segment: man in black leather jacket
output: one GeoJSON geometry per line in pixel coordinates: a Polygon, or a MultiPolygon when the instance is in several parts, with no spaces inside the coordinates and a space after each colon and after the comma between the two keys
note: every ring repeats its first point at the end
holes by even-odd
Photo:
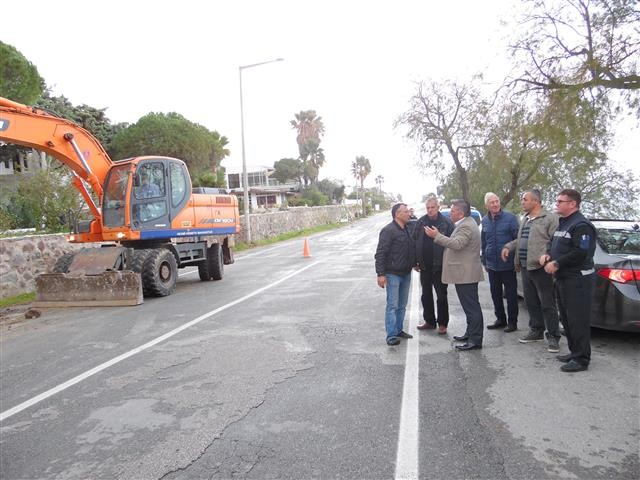
{"type": "Polygon", "coordinates": [[[426,208],[427,214],[418,219],[413,231],[416,248],[416,255],[419,268],[422,293],[421,300],[423,308],[423,323],[416,327],[421,330],[435,329],[437,324],[439,334],[446,334],[449,318],[447,291],[447,284],[443,284],[441,279],[444,248],[433,241],[424,231],[424,226],[435,227],[444,235],[448,237],[454,231],[454,226],[450,219],[442,215],[439,211],[439,204],[437,198],[429,197],[426,201],[426,208]],[[436,293],[437,315],[434,308],[433,289],[436,293]]]}
{"type": "Polygon", "coordinates": [[[393,220],[380,231],[378,244],[375,256],[375,265],[378,286],[386,288],[387,300],[385,315],[386,343],[391,346],[400,344],[400,338],[412,338],[412,336],[403,331],[403,325],[411,282],[411,272],[416,264],[414,244],[407,227],[410,215],[406,204],[398,203],[392,207],[392,214],[393,220]]]}

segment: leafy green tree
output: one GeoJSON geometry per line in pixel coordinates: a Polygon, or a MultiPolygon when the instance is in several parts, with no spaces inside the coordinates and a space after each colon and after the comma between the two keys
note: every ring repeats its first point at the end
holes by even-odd
{"type": "Polygon", "coordinates": [[[120,131],[114,136],[112,144],[112,152],[116,158],[124,158],[145,155],[158,155],[174,157],[183,160],[188,166],[192,176],[197,176],[200,172],[217,170],[222,159],[229,152],[225,147],[227,139],[216,132],[212,132],[200,125],[191,122],[178,113],[149,113],[127,128],[120,131]]]}
{"type": "Polygon", "coordinates": [[[637,108],[639,104],[640,76],[637,69],[640,52],[640,13],[637,0],[561,0],[550,2],[539,0],[528,0],[529,10],[521,23],[520,37],[513,42],[511,49],[519,61],[522,71],[516,82],[525,84],[528,88],[548,90],[572,90],[597,89],[625,91],[630,105],[637,108]]]}
{"type": "Polygon", "coordinates": [[[63,95],[57,97],[53,96],[47,91],[37,103],[36,106],[75,123],[83,127],[96,137],[106,151],[110,154],[111,146],[114,136],[120,131],[127,127],[127,123],[112,124],[106,114],[106,108],[96,108],[83,104],[78,106],[74,105],[63,95]]]}
{"type": "Polygon", "coordinates": [[[362,193],[362,199],[363,215],[366,215],[366,203],[364,195],[364,181],[371,172],[371,165],[369,159],[363,156],[357,156],[355,160],[351,165],[351,172],[354,178],[360,182],[360,189],[362,193]]]}
{"type": "Polygon", "coordinates": [[[338,183],[328,179],[324,179],[316,183],[316,185],[319,191],[325,195],[334,203],[341,203],[345,195],[345,187],[342,183],[338,183]]]}
{"type": "MultiPolygon", "coordinates": [[[[583,210],[590,215],[606,216],[611,215],[626,217],[638,210],[636,199],[638,190],[634,185],[636,180],[631,172],[619,172],[612,167],[607,156],[610,135],[607,129],[608,123],[606,114],[598,103],[588,102],[577,92],[559,92],[552,92],[539,102],[537,111],[529,112],[522,106],[508,103],[503,107],[492,131],[491,140],[485,148],[479,151],[469,171],[469,180],[473,188],[470,197],[472,205],[482,210],[484,193],[490,190],[499,195],[504,207],[513,211],[520,211],[519,197],[522,192],[531,188],[539,188],[542,192],[547,207],[552,206],[556,193],[563,188],[574,188],[583,193],[583,210]]],[[[454,175],[450,175],[438,191],[448,200],[460,196],[460,190],[454,175]]]]}
{"type": "Polygon", "coordinates": [[[306,110],[295,114],[295,119],[289,122],[297,132],[296,140],[299,148],[299,157],[303,164],[303,177],[305,185],[317,182],[319,171],[325,162],[324,149],[320,148],[321,138],[325,132],[324,124],[321,117],[317,116],[315,110],[306,110]]]}
{"type": "Polygon", "coordinates": [[[303,165],[300,159],[287,158],[283,158],[274,163],[274,171],[272,175],[277,181],[284,184],[290,181],[301,182],[303,174],[303,165]]]}
{"type": "Polygon", "coordinates": [[[418,84],[416,94],[411,98],[409,109],[396,120],[396,127],[404,126],[407,130],[406,137],[417,143],[424,171],[440,176],[446,167],[442,159],[445,150],[451,159],[458,177],[462,198],[470,202],[470,190],[468,171],[476,157],[475,152],[486,145],[487,139],[490,104],[474,86],[447,81],[439,83],[433,81],[428,84],[422,82],[418,84]]]}
{"type": "Polygon", "coordinates": [[[317,206],[326,205],[330,203],[329,198],[324,194],[314,185],[314,186],[305,187],[298,196],[292,198],[287,201],[290,206],[317,206]]]}
{"type": "Polygon", "coordinates": [[[226,188],[227,186],[225,175],[225,171],[224,167],[220,167],[216,172],[208,171],[202,171],[192,176],[192,187],[203,187],[226,188]]]}
{"type": "Polygon", "coordinates": [[[66,217],[69,210],[73,211],[75,215],[79,214],[83,204],[80,195],[70,182],[70,174],[63,166],[57,165],[46,171],[42,169],[33,175],[25,175],[20,177],[16,193],[8,204],[3,209],[5,213],[11,216],[15,220],[13,228],[35,228],[39,230],[54,231],[64,230],[66,226],[66,217]]]}
{"type": "Polygon", "coordinates": [[[45,82],[38,72],[37,68],[30,62],[16,49],[12,46],[0,41],[0,96],[13,100],[17,102],[30,105],[36,102],[42,95],[45,89],[45,82]]]}

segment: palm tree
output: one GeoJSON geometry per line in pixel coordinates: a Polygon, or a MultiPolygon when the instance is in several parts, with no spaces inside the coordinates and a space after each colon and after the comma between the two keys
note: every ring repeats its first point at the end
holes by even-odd
{"type": "Polygon", "coordinates": [[[360,187],[362,194],[362,199],[363,217],[366,213],[364,191],[364,186],[363,186],[365,178],[371,173],[371,165],[369,159],[363,156],[357,156],[355,160],[351,165],[351,171],[355,179],[360,181],[360,187]]]}
{"type": "Polygon", "coordinates": [[[382,185],[384,182],[384,178],[382,175],[378,175],[375,179],[375,181],[379,188],[379,193],[382,194],[382,185]]]}
{"type": "Polygon", "coordinates": [[[321,139],[325,132],[323,122],[321,117],[317,116],[315,110],[306,110],[295,114],[295,120],[290,121],[292,127],[298,131],[296,139],[298,145],[300,158],[303,164],[304,176],[304,181],[305,185],[317,182],[319,170],[325,161],[323,149],[319,147],[321,139]]]}

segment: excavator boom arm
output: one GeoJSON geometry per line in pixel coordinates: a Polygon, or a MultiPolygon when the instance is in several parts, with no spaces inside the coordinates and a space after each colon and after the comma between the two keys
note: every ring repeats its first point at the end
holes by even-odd
{"type": "MultiPolygon", "coordinates": [[[[78,177],[87,182],[98,197],[102,199],[104,181],[113,163],[106,152],[98,141],[90,132],[70,121],[53,115],[37,108],[28,106],[0,97],[0,141],[33,148],[43,151],[57,159],[72,170],[78,177]]],[[[94,214],[99,213],[93,207],[94,214]]]]}

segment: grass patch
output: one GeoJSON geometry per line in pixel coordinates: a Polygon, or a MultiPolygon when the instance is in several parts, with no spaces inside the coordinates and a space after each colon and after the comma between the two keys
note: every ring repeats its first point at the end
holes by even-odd
{"type": "Polygon", "coordinates": [[[332,223],[317,226],[297,231],[287,232],[267,239],[257,240],[249,244],[245,242],[237,242],[233,249],[235,252],[246,250],[258,246],[268,245],[295,238],[306,236],[325,231],[334,230],[350,224],[351,223],[332,223]]]}
{"type": "Polygon", "coordinates": [[[36,299],[36,292],[29,292],[31,293],[26,293],[2,299],[0,299],[0,308],[2,308],[20,304],[29,303],[36,299]]]}

